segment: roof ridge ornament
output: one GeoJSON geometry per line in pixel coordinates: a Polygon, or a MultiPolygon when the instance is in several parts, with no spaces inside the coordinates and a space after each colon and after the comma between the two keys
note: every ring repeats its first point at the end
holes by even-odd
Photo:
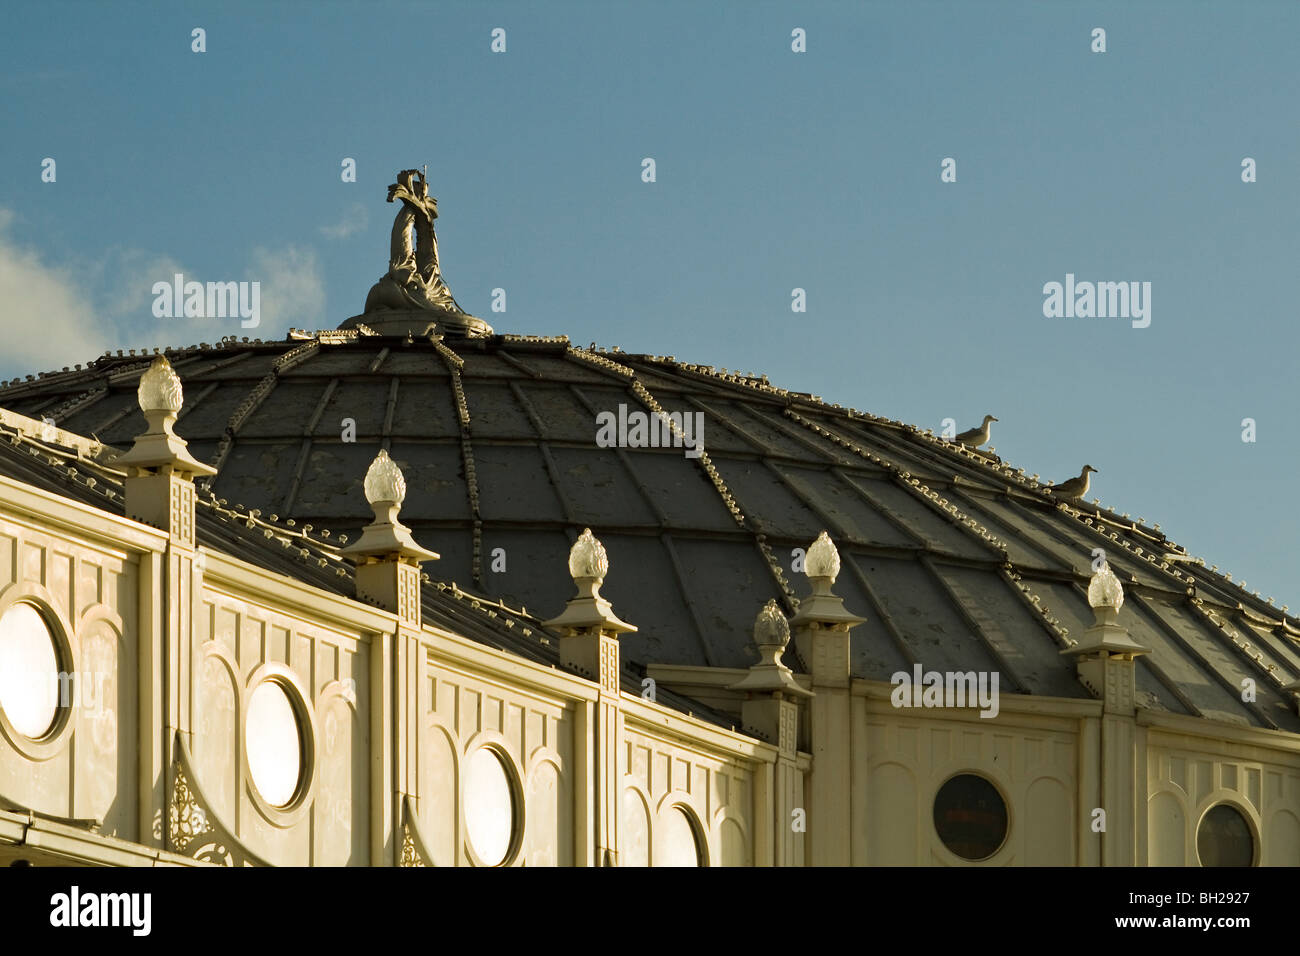
{"type": "Polygon", "coordinates": [[[793,697],[812,697],[812,693],[799,685],[792,672],[781,660],[791,636],[789,622],[774,599],[769,599],[757,614],[753,629],[753,640],[760,658],[758,663],[750,667],[745,677],[738,682],[729,686],[730,690],[787,694],[793,697]]]}
{"type": "Polygon", "coordinates": [[[586,578],[596,579],[600,584],[608,573],[609,565],[607,553],[602,543],[594,536],[589,527],[584,530],[572,547],[569,555],[568,566],[571,577],[576,581],[586,578]]]}
{"type": "Polygon", "coordinates": [[[397,182],[389,185],[387,201],[400,203],[391,232],[389,270],[369,291],[363,313],[344,322],[339,328],[354,328],[363,324],[383,335],[421,335],[433,321],[443,332],[475,337],[487,337],[494,331],[486,322],[465,312],[454,299],[441,273],[434,221],[438,216],[436,197],[429,196],[426,170],[406,169],[397,174],[397,182]]]}
{"type": "Polygon", "coordinates": [[[1108,563],[1103,561],[1101,565],[1091,578],[1087,591],[1088,603],[1095,610],[1102,608],[1111,608],[1117,612],[1123,605],[1124,597],[1122,585],[1119,579],[1109,567],[1108,563]]]}
{"type": "Polygon", "coordinates": [[[183,390],[180,379],[164,355],[158,355],[142,375],[137,388],[138,403],[148,423],[148,430],[136,437],[132,448],[111,463],[114,467],[128,469],[129,473],[141,474],[147,470],[164,469],[190,476],[211,476],[217,473],[216,469],[197,460],[188,451],[186,441],[175,434],[173,428],[183,404],[183,390]]]}
{"type": "Polygon", "coordinates": [[[841,567],[841,560],[837,549],[829,536],[827,531],[823,530],[809,548],[806,554],[804,566],[806,575],[811,578],[829,578],[829,583],[833,584],[838,577],[841,567]]]}
{"type": "MultiPolygon", "coordinates": [[[[832,587],[841,569],[841,560],[838,550],[827,531],[823,530],[807,550],[804,561],[804,571],[811,585],[812,593],[799,601],[798,608],[789,623],[797,627],[816,624],[820,626],[850,628],[866,620],[843,608],[843,599],[833,593],[832,587]]],[[[805,657],[803,648],[798,648],[801,657],[805,657]]]]}
{"type": "Polygon", "coordinates": [[[603,633],[611,636],[636,631],[636,627],[619,619],[608,600],[599,593],[609,569],[608,557],[604,547],[587,527],[571,547],[567,566],[577,588],[577,594],[569,599],[564,610],[559,616],[543,622],[543,626],[560,631],[563,636],[572,636],[584,633],[603,633]]]}
{"type": "Polygon", "coordinates": [[[409,529],[400,522],[398,515],[406,493],[406,482],[400,469],[390,457],[386,449],[381,448],[369,467],[363,483],[363,490],[374,515],[374,521],[364,528],[358,541],[339,552],[360,563],[393,559],[417,565],[421,562],[440,559],[438,554],[423,548],[414,540],[409,529]]]}
{"type": "Polygon", "coordinates": [[[1124,592],[1119,578],[1110,568],[1108,562],[1102,562],[1099,568],[1092,574],[1087,591],[1087,598],[1094,615],[1094,625],[1086,630],[1078,642],[1062,650],[1061,654],[1079,659],[1113,657],[1130,660],[1136,656],[1150,653],[1150,649],[1138,644],[1119,621],[1119,612],[1124,603],[1124,592]]]}
{"type": "Polygon", "coordinates": [[[404,476],[400,469],[392,460],[386,449],[381,449],[367,470],[363,485],[367,500],[373,507],[381,502],[392,502],[400,507],[404,501],[407,488],[404,476]]]}

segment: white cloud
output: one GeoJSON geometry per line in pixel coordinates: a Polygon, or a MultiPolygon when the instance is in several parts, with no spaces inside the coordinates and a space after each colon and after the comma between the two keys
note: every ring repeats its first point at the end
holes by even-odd
{"type": "Polygon", "coordinates": [[[243,328],[237,319],[189,318],[157,318],[152,313],[154,283],[171,281],[180,272],[186,282],[210,280],[166,255],[133,248],[113,247],[97,258],[78,260],[76,267],[53,263],[32,246],[21,243],[12,235],[17,216],[0,206],[0,379],[91,362],[109,350],[190,345],[201,341],[216,342],[226,335],[275,338],[292,326],[319,328],[325,314],[325,289],[315,251],[309,247],[254,248],[244,274],[218,277],[224,281],[260,281],[260,322],[257,328],[243,328]]]}
{"type": "Polygon", "coordinates": [[[321,234],[330,239],[343,239],[368,227],[369,215],[366,205],[355,201],[343,214],[342,218],[336,225],[319,227],[321,234]]]}
{"type": "Polygon", "coordinates": [[[324,285],[314,250],[292,245],[276,250],[254,248],[248,278],[261,283],[261,323],[258,331],[249,330],[251,335],[265,337],[277,335],[291,327],[318,328],[324,317],[326,297],[324,285]]]}
{"type": "Polygon", "coordinates": [[[0,377],[92,361],[115,343],[114,330],[96,324],[91,292],[86,283],[71,267],[46,263],[36,251],[19,245],[9,233],[15,218],[9,210],[0,209],[0,343],[0,377]]]}

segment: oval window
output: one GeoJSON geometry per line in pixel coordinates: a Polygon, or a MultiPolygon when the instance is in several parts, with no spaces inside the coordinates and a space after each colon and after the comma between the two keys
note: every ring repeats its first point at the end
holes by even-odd
{"type": "Polygon", "coordinates": [[[484,865],[496,866],[505,862],[515,835],[515,809],[514,792],[507,769],[499,755],[490,748],[480,748],[473,753],[467,761],[465,773],[465,815],[468,838],[475,853],[484,865]]]}
{"type": "Polygon", "coordinates": [[[0,705],[13,728],[28,738],[37,739],[44,737],[52,730],[59,712],[60,703],[67,703],[74,688],[60,680],[59,653],[54,634],[39,611],[28,603],[15,603],[0,618],[0,705]]]}
{"type": "Polygon", "coordinates": [[[291,804],[298,793],[302,769],[302,734],[298,713],[285,687],[277,680],[265,680],[255,688],[249,702],[245,740],[251,778],[262,798],[273,807],[282,808],[291,804]]]}
{"type": "Polygon", "coordinates": [[[1248,867],[1253,864],[1255,851],[1254,838],[1250,824],[1239,810],[1229,804],[1219,804],[1208,811],[1202,819],[1197,832],[1197,850],[1202,867],[1248,867]]]}
{"type": "Polygon", "coordinates": [[[998,790],[985,778],[975,774],[958,774],[945,782],[936,795],[933,812],[935,829],[943,844],[952,852],[965,860],[976,861],[986,859],[996,853],[1006,839],[1008,828],[1007,808],[998,790]]]}
{"type": "Polygon", "coordinates": [[[675,805],[664,818],[664,830],[660,858],[656,860],[656,866],[697,867],[701,865],[701,856],[696,829],[684,809],[675,805]]]}

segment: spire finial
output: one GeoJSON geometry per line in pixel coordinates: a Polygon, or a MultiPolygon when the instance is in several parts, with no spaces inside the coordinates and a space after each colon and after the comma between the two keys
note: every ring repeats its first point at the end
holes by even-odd
{"type": "Polygon", "coordinates": [[[183,405],[183,391],[181,381],[165,356],[158,355],[141,377],[137,388],[137,397],[140,408],[143,412],[160,411],[177,414],[183,405]]]}
{"type": "Polygon", "coordinates": [[[1089,584],[1087,593],[1089,605],[1095,610],[1106,608],[1111,609],[1117,612],[1122,606],[1124,602],[1123,588],[1118,578],[1109,567],[1108,563],[1103,561],[1100,567],[1092,576],[1089,584]]]}
{"type": "Polygon", "coordinates": [[[574,580],[593,579],[599,583],[603,581],[609,570],[609,563],[607,553],[603,545],[593,534],[590,528],[584,528],[583,532],[571,547],[568,563],[569,573],[574,580]]]}
{"type": "Polygon", "coordinates": [[[838,576],[841,566],[841,560],[837,549],[827,532],[823,530],[809,548],[806,554],[804,567],[806,575],[811,578],[827,578],[832,585],[838,576]]]}
{"type": "Polygon", "coordinates": [[[391,503],[400,507],[404,501],[406,493],[406,482],[403,474],[396,464],[390,457],[386,449],[381,449],[369,467],[363,485],[366,499],[373,507],[382,503],[391,503]]]}

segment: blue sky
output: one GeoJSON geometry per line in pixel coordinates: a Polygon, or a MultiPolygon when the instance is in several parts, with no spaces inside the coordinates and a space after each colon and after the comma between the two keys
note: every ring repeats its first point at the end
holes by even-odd
{"type": "Polygon", "coordinates": [[[0,175],[0,378],[90,360],[106,348],[186,344],[243,334],[277,337],[290,326],[328,328],[361,311],[368,288],[385,271],[392,210],[382,199],[398,168],[428,164],[444,274],[460,305],[506,332],[549,334],[768,375],[774,383],[930,428],[952,416],[963,429],[996,414],[993,446],[1013,464],[1057,481],[1095,465],[1094,492],[1106,505],[1158,523],[1173,539],[1267,595],[1300,608],[1295,479],[1295,276],[1300,258],[1300,71],[1294,49],[1300,5],[1293,3],[432,3],[10,4],[0,47],[0,175]],[[191,278],[263,282],[262,327],[243,331],[236,320],[155,320],[150,287],[178,269],[191,278]],[[1043,285],[1070,273],[1080,280],[1151,282],[1151,323],[1043,317],[1043,285]],[[1090,52],[1092,28],[1107,30],[1107,53],[1090,52]],[[957,160],[957,183],[939,182],[944,157],[957,160]],[[341,182],[342,158],[357,160],[358,182],[341,182]],[[490,312],[491,289],[506,289],[507,312],[490,312]],[[207,52],[191,53],[192,28],[206,29],[207,52]],[[656,159],[657,183],[641,182],[642,158],[656,159]],[[1258,182],[1241,182],[1242,158],[1257,161],[1258,182]],[[41,182],[42,158],[57,160],[57,182],[41,182]],[[807,30],[807,53],[791,52],[793,28],[807,30]],[[506,29],[506,53],[489,51],[494,27],[506,29]],[[791,313],[794,287],[806,289],[807,313],[791,313]],[[1242,418],[1256,419],[1257,442],[1242,442],[1242,418]]]}

